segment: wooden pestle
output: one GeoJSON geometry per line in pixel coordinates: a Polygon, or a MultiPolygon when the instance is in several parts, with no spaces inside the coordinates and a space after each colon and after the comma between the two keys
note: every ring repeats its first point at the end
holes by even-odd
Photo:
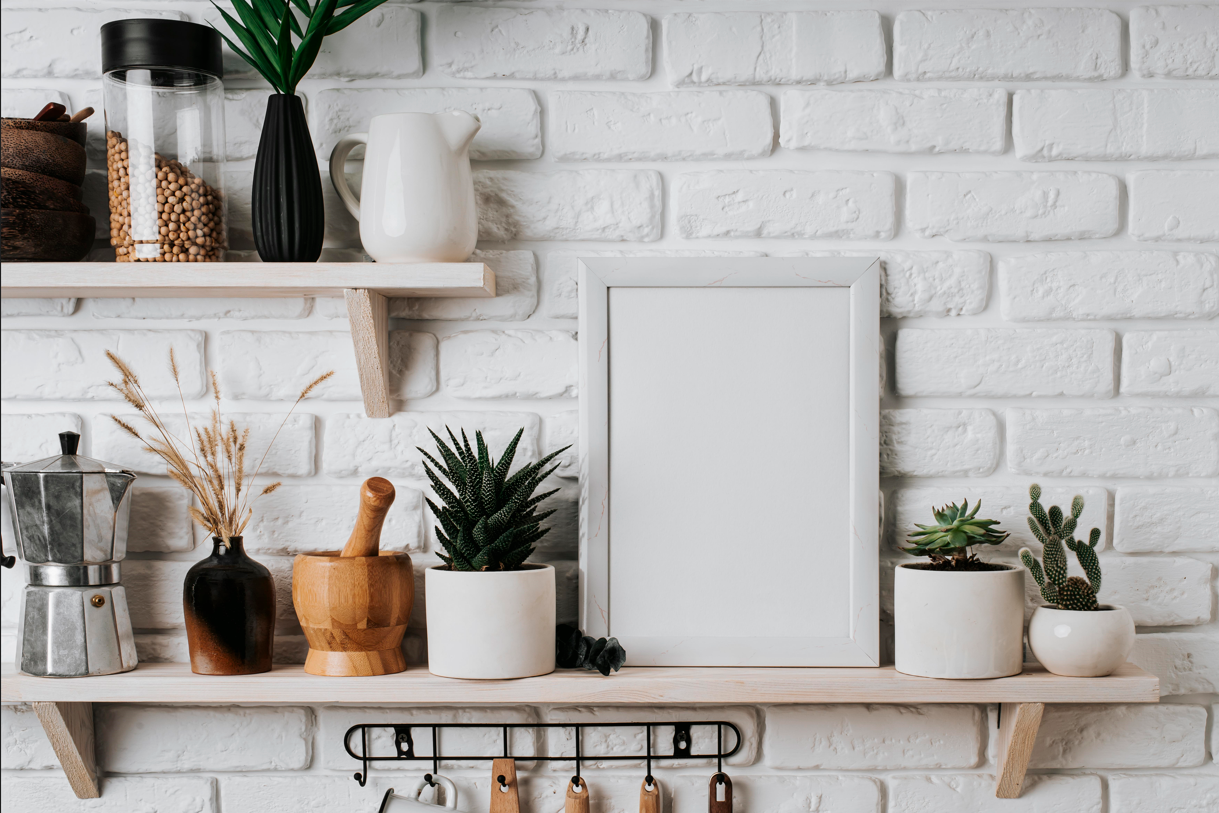
{"type": "Polygon", "coordinates": [[[359,511],[353,531],[341,553],[340,557],[361,557],[378,556],[381,531],[386,515],[395,498],[394,484],[383,478],[375,477],[367,480],[361,486],[359,511]]]}

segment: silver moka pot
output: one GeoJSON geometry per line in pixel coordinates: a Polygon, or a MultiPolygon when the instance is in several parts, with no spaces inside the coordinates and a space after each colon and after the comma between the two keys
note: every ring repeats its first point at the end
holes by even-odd
{"type": "MultiPolygon", "coordinates": [[[[132,487],[135,475],[118,467],[75,454],[81,436],[73,431],[59,434],[62,455],[22,465],[4,465],[3,482],[19,555],[28,567],[28,583],[23,594],[17,638],[16,663],[21,671],[34,676],[67,677],[113,674],[136,668],[137,658],[125,592],[120,583],[120,561],[125,558],[132,487]]],[[[3,566],[12,568],[15,558],[4,555],[3,566]]]]}

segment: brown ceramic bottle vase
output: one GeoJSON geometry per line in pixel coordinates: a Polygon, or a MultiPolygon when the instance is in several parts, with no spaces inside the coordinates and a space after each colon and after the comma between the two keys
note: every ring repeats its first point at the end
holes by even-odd
{"type": "Polygon", "coordinates": [[[268,569],[245,554],[242,537],[231,537],[227,547],[220,538],[214,538],[212,554],[193,566],[187,573],[184,584],[183,601],[192,672],[205,675],[239,675],[266,672],[271,670],[276,603],[274,581],[268,569]]]}

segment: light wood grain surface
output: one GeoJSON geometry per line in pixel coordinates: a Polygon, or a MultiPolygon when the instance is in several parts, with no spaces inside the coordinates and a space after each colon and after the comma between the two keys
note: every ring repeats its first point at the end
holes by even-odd
{"type": "Polygon", "coordinates": [[[1128,662],[1110,677],[1072,678],[1052,675],[1032,664],[1021,675],[989,680],[955,681],[914,677],[897,673],[891,666],[874,668],[768,668],[627,667],[609,677],[582,670],[560,670],[546,676],[516,680],[468,681],[432,676],[425,667],[412,666],[400,674],[359,678],[319,677],[306,674],[301,666],[278,665],[269,673],[244,676],[200,676],[192,674],[188,664],[142,664],[133,672],[75,680],[39,678],[18,674],[9,662],[0,671],[3,698],[7,701],[69,701],[216,704],[249,703],[405,704],[464,705],[578,703],[626,705],[719,703],[723,704],[814,703],[978,703],[1001,702],[1081,703],[1158,703],[1160,680],[1128,662]]]}
{"type": "Polygon", "coordinates": [[[360,383],[366,414],[371,418],[386,418],[391,414],[388,379],[389,371],[388,338],[389,329],[388,314],[388,299],[378,292],[366,289],[346,289],[345,297],[360,383]]]}
{"type": "Polygon", "coordinates": [[[96,772],[93,712],[92,704],[88,702],[35,702],[31,705],[45,731],[55,753],[77,798],[100,798],[100,790],[96,772]]]}
{"type": "Polygon", "coordinates": [[[391,297],[495,297],[495,275],[484,263],[223,263],[193,264],[141,263],[81,263],[5,263],[1,288],[2,298],[41,297],[213,297],[342,296],[346,288],[370,289],[391,297]]]}
{"type": "Polygon", "coordinates": [[[492,784],[491,788],[490,813],[520,813],[516,768],[514,759],[495,759],[492,764],[492,784]],[[501,775],[504,779],[505,788],[498,782],[501,775]]]}
{"type": "Polygon", "coordinates": [[[1000,732],[997,758],[996,797],[1007,799],[1019,798],[1045,707],[1044,703],[1002,703],[1001,708],[1000,732]]]}

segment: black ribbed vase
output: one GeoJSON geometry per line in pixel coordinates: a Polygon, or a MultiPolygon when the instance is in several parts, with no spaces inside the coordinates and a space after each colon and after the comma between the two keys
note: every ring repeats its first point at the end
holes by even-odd
{"type": "Polygon", "coordinates": [[[254,240],[260,258],[265,262],[313,262],[319,259],[324,237],[324,207],[320,175],[301,98],[295,95],[273,94],[269,98],[254,171],[252,195],[252,220],[254,240]]]}

